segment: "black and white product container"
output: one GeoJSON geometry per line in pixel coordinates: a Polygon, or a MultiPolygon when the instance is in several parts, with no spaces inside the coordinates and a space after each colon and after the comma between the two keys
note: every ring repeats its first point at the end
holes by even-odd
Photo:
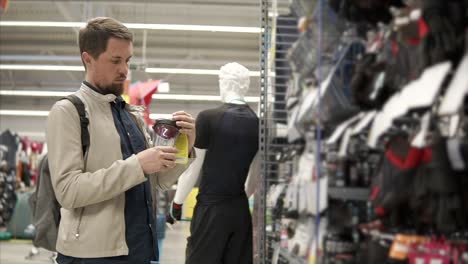
{"type": "Polygon", "coordinates": [[[156,146],[171,146],[171,147],[175,145],[176,139],[179,133],[179,129],[176,124],[176,121],[171,120],[167,119],[157,119],[154,124],[153,129],[155,133],[155,137],[154,144],[156,146]]]}

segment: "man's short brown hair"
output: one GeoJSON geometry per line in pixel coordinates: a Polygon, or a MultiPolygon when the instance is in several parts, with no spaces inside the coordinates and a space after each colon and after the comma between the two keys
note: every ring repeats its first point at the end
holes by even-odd
{"type": "Polygon", "coordinates": [[[92,19],[88,21],[86,27],[80,29],[78,39],[80,51],[80,55],[85,51],[91,55],[95,59],[97,59],[101,53],[105,52],[109,38],[115,38],[127,40],[133,43],[133,34],[129,31],[127,27],[120,22],[112,18],[106,17],[98,17],[92,19]]]}

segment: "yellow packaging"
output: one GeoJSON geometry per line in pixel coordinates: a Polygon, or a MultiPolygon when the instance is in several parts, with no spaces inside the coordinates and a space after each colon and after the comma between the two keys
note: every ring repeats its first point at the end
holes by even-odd
{"type": "Polygon", "coordinates": [[[128,104],[130,103],[130,99],[129,95],[125,94],[122,94],[121,96],[124,101],[128,104]]]}
{"type": "Polygon", "coordinates": [[[184,214],[183,215],[185,219],[192,219],[196,202],[196,198],[198,194],[198,188],[196,187],[194,187],[189,194],[185,201],[183,205],[184,209],[183,212],[184,214]]]}
{"type": "Polygon", "coordinates": [[[179,152],[176,155],[176,160],[175,162],[179,164],[187,164],[188,160],[188,154],[189,156],[188,149],[188,138],[186,134],[179,134],[176,140],[175,144],[175,148],[177,148],[179,152]]]}

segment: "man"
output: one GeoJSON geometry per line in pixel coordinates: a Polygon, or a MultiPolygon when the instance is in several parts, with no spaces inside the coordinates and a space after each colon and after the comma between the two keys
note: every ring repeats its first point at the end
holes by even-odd
{"type": "Polygon", "coordinates": [[[259,123],[258,117],[244,101],[244,97],[248,90],[250,81],[248,69],[236,62],[225,64],[220,70],[219,81],[221,99],[223,104],[219,107],[203,111],[198,115],[196,123],[197,133],[195,146],[197,157],[179,179],[176,193],[171,207],[169,217],[180,221],[182,204],[200,175],[200,181],[199,192],[190,229],[192,235],[188,238],[186,260],[186,264],[235,264],[247,264],[253,262],[252,222],[247,198],[255,191],[256,179],[259,173],[258,147],[259,123]]]}
{"type": "MultiPolygon", "coordinates": [[[[153,260],[158,260],[158,252],[154,216],[152,206],[150,181],[161,188],[168,188],[177,180],[178,176],[185,168],[175,164],[176,149],[172,147],[151,147],[151,140],[145,129],[141,108],[126,104],[121,97],[128,69],[128,64],[133,52],[133,36],[125,26],[114,19],[101,17],[90,20],[79,32],[79,46],[82,60],[86,70],[85,79],[75,94],[84,102],[89,122],[90,145],[83,158],[79,116],[73,104],[67,100],[60,100],[53,106],[48,117],[47,132],[47,141],[49,152],[49,163],[53,187],[57,198],[62,207],[57,244],[58,255],[57,260],[58,264],[71,263],[109,263],[118,264],[149,263],[153,260]]],[[[190,114],[181,111],[173,114],[181,133],[188,134],[190,150],[195,140],[195,130],[194,121],[190,114]]]]}

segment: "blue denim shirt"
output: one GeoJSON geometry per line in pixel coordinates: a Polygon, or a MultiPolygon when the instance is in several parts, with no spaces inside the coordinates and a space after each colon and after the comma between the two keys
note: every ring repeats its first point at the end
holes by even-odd
{"type": "MultiPolygon", "coordinates": [[[[66,256],[59,254],[56,261],[60,264],[69,264],[73,263],[88,264],[128,264],[139,263],[146,264],[153,260],[158,260],[159,254],[156,232],[156,226],[152,206],[152,200],[149,180],[130,189],[125,192],[125,212],[126,234],[126,242],[129,249],[129,256],[123,256],[104,258],[92,258],[80,259],[66,256]]],[[[146,145],[143,133],[139,129],[131,115],[125,108],[126,103],[121,97],[117,97],[115,101],[111,103],[111,108],[115,126],[120,136],[121,147],[123,159],[126,159],[132,155],[146,149],[146,145]]],[[[84,80],[84,84],[97,92],[100,91],[84,80]]]]}

